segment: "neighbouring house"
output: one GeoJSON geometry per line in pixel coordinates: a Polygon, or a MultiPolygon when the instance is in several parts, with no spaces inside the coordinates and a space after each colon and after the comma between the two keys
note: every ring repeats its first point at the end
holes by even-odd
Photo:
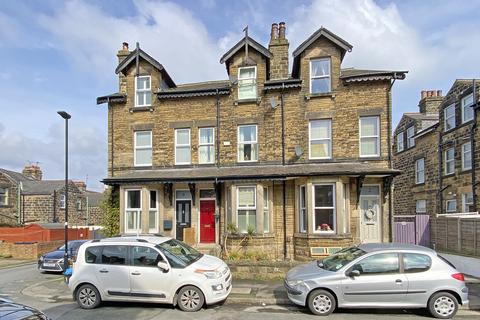
{"type": "Polygon", "coordinates": [[[73,226],[81,226],[95,224],[99,219],[100,212],[98,208],[99,199],[103,193],[87,191],[85,183],[78,181],[69,181],[69,193],[68,204],[65,201],[65,180],[42,180],[43,174],[39,166],[35,165],[27,165],[21,173],[0,168],[0,224],[5,225],[18,225],[36,223],[64,222],[65,212],[65,207],[68,205],[69,211],[69,224],[73,226]]]}
{"type": "Polygon", "coordinates": [[[119,63],[115,71],[119,78],[118,92],[97,98],[97,104],[108,104],[108,176],[103,182],[119,190],[120,202],[120,227],[122,233],[160,233],[193,243],[200,248],[233,247],[249,233],[248,247],[277,259],[309,259],[358,242],[386,242],[391,239],[391,178],[400,172],[392,168],[390,148],[391,126],[391,88],[394,80],[406,78],[406,71],[368,70],[342,67],[343,58],[353,49],[348,42],[323,27],[314,33],[293,51],[293,66],[290,74],[285,22],[272,25],[268,48],[247,35],[221,57],[220,63],[225,63],[227,80],[182,84],[176,84],[163,65],[137,46],[132,52],[126,42],[117,54],[119,63]]]}
{"type": "Polygon", "coordinates": [[[395,241],[417,243],[442,249],[470,252],[480,246],[480,242],[475,240],[480,232],[480,224],[476,228],[478,215],[464,215],[467,219],[460,219],[459,214],[478,212],[478,182],[480,178],[478,174],[479,140],[477,113],[479,87],[471,80],[457,79],[446,95],[442,96],[441,91],[422,91],[422,98],[419,104],[419,113],[405,113],[394,132],[393,152],[394,156],[394,168],[404,172],[394,179],[395,196],[394,201],[394,221],[395,241]]]}

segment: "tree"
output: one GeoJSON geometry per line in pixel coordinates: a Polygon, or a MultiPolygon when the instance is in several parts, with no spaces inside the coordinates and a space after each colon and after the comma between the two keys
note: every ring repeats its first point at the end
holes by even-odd
{"type": "Polygon", "coordinates": [[[120,219],[119,196],[119,191],[118,187],[109,187],[105,192],[105,196],[102,201],[100,207],[103,213],[101,223],[104,228],[104,235],[107,237],[111,237],[119,234],[120,230],[120,219]]]}

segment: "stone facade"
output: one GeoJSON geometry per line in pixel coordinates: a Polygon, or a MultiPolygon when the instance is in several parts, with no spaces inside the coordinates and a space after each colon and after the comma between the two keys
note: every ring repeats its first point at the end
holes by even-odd
{"type": "Polygon", "coordinates": [[[372,241],[390,241],[390,180],[397,173],[390,164],[391,104],[390,88],[392,80],[402,72],[389,72],[374,76],[372,70],[341,69],[341,63],[349,45],[335,35],[329,38],[322,36],[326,30],[322,28],[309,38],[309,44],[295,56],[294,77],[288,74],[288,41],[285,37],[285,24],[273,25],[268,50],[250,38],[247,58],[242,40],[223,56],[231,80],[172,86],[165,68],[138,48],[130,52],[125,46],[118,54],[119,93],[98,98],[99,103],[108,102],[108,177],[104,180],[107,184],[120,186],[121,232],[132,232],[134,214],[142,217],[137,229],[142,232],[160,232],[173,237],[183,238],[176,230],[179,211],[177,195],[186,196],[191,205],[189,223],[198,247],[225,246],[224,239],[229,239],[228,247],[235,249],[245,236],[239,231],[240,219],[239,190],[251,186],[255,191],[255,207],[248,211],[255,216],[254,231],[249,242],[249,249],[267,252],[271,258],[308,259],[317,255],[308,248],[343,247],[353,243],[372,241]],[[309,125],[314,120],[330,120],[331,128],[327,138],[331,146],[329,158],[312,160],[309,125]],[[202,193],[204,189],[214,190],[215,212],[215,239],[212,245],[202,242],[202,193]],[[239,161],[239,126],[255,125],[259,159],[249,162],[239,161]],[[310,61],[328,57],[329,91],[321,93],[311,93],[310,61]],[[151,165],[135,166],[135,134],[139,131],[151,131],[151,165]],[[215,163],[200,164],[199,129],[205,127],[214,127],[215,163]],[[375,156],[363,157],[360,150],[360,122],[363,117],[372,117],[373,127],[370,138],[378,149],[375,156]],[[175,161],[176,144],[175,129],[189,129],[190,163],[178,165],[175,161]],[[151,77],[152,104],[145,107],[135,107],[136,75],[151,77]],[[241,81],[240,68],[255,66],[255,99],[242,99],[239,95],[241,81]],[[315,188],[326,185],[329,191],[325,195],[332,204],[328,208],[314,210],[315,188]],[[139,190],[139,213],[133,213],[127,198],[134,190],[139,190]],[[154,228],[149,226],[151,191],[157,191],[154,228]],[[373,209],[375,229],[369,228],[363,215],[373,209]],[[316,218],[334,211],[328,223],[315,222],[316,218]],[[300,209],[300,191],[305,189],[305,207],[300,209]],[[300,210],[305,210],[305,221],[301,223],[300,210]],[[265,173],[272,168],[278,168],[278,172],[265,173]]]}

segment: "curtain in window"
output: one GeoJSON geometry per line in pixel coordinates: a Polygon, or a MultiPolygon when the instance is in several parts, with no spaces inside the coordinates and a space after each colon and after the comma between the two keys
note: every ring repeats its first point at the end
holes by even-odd
{"type": "Polygon", "coordinates": [[[241,207],[255,207],[255,194],[256,190],[253,186],[252,188],[239,188],[238,191],[238,206],[241,207]]]}
{"type": "Polygon", "coordinates": [[[316,121],[312,121],[310,124],[310,136],[311,142],[310,151],[311,153],[310,157],[315,158],[323,158],[330,157],[331,133],[331,124],[330,120],[320,120],[316,121]]]}

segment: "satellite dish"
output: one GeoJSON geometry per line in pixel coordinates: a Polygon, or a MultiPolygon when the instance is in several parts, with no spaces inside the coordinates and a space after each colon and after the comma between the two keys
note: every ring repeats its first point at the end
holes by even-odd
{"type": "Polygon", "coordinates": [[[230,74],[229,79],[232,84],[236,84],[238,81],[236,76],[231,75],[230,74]]]}
{"type": "Polygon", "coordinates": [[[303,151],[301,147],[299,146],[295,146],[295,153],[297,157],[300,157],[303,153],[303,151]]]}
{"type": "Polygon", "coordinates": [[[273,97],[268,100],[270,100],[271,108],[273,109],[277,109],[275,108],[279,105],[278,104],[277,100],[273,97]]]}

